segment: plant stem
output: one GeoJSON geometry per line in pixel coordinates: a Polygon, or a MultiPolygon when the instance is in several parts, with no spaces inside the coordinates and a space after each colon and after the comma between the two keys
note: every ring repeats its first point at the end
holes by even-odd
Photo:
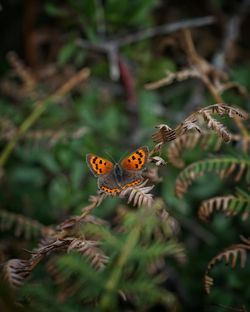
{"type": "Polygon", "coordinates": [[[105,289],[106,290],[100,301],[100,306],[103,311],[114,311],[112,310],[113,298],[113,292],[115,291],[121,276],[123,268],[125,265],[131,253],[138,241],[142,225],[141,220],[140,218],[137,223],[134,227],[129,234],[127,239],[115,266],[106,284],[105,289]]]}
{"type": "Polygon", "coordinates": [[[77,73],[72,77],[57,90],[53,94],[49,96],[44,100],[36,101],[34,105],[35,107],[29,116],[23,121],[14,137],[9,141],[2,152],[0,156],[0,168],[4,166],[8,159],[15,146],[22,135],[26,133],[31,126],[37,121],[42,114],[47,108],[50,103],[56,103],[69,92],[78,84],[88,78],[90,74],[90,70],[88,68],[84,68],[77,73]]]}

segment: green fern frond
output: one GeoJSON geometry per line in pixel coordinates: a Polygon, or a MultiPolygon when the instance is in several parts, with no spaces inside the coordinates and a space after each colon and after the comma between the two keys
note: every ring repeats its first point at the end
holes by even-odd
{"type": "Polygon", "coordinates": [[[202,202],[200,208],[199,206],[198,215],[201,220],[205,222],[208,222],[210,218],[215,211],[221,211],[227,216],[234,216],[238,214],[242,214],[242,219],[244,220],[248,218],[250,214],[250,196],[248,197],[247,197],[229,195],[227,196],[222,196],[211,198],[202,202]]]}
{"type": "Polygon", "coordinates": [[[178,259],[182,258],[180,257],[185,257],[184,249],[181,245],[176,242],[172,240],[164,243],[155,243],[150,246],[142,247],[144,246],[139,246],[133,251],[131,255],[131,259],[135,259],[137,260],[141,259],[144,263],[150,263],[156,259],[159,258],[157,259],[164,257],[174,257],[178,259]]]}
{"type": "Polygon", "coordinates": [[[233,174],[234,181],[240,181],[244,176],[248,184],[250,181],[250,160],[231,157],[222,157],[220,158],[216,158],[199,161],[193,163],[184,169],[178,176],[176,180],[175,189],[177,197],[182,198],[194,181],[198,178],[205,175],[206,173],[211,172],[217,174],[222,179],[223,179],[233,174]]]}

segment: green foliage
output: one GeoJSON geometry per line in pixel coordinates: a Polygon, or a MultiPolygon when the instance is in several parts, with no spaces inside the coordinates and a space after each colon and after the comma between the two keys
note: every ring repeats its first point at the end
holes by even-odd
{"type": "MultiPolygon", "coordinates": [[[[244,269],[227,270],[223,261],[217,263],[211,272],[215,282],[209,296],[205,296],[202,281],[209,260],[223,252],[224,248],[238,241],[240,234],[249,237],[249,183],[250,177],[248,120],[245,124],[247,134],[240,132],[235,118],[228,120],[221,115],[233,117],[238,114],[234,104],[249,111],[249,101],[228,89],[222,99],[219,90],[215,99],[207,87],[200,86],[201,79],[181,80],[178,70],[185,69],[190,74],[190,66],[197,75],[198,70],[181,48],[184,41],[180,34],[139,41],[122,47],[117,51],[128,67],[128,77],[113,81],[109,74],[113,65],[106,51],[92,48],[91,44],[104,44],[118,38],[174,20],[179,16],[190,16],[184,6],[152,0],[119,1],[113,0],[102,1],[46,0],[32,33],[41,44],[37,46],[38,66],[29,65],[36,84],[30,90],[14,65],[12,71],[3,75],[0,87],[4,95],[0,100],[0,144],[3,149],[24,120],[46,99],[50,99],[31,127],[21,135],[0,174],[0,218],[1,224],[0,259],[10,276],[18,284],[25,283],[19,290],[9,290],[4,282],[0,287],[0,310],[49,311],[96,311],[112,309],[116,311],[208,311],[210,306],[217,303],[237,307],[248,304],[249,292],[248,282],[250,271],[248,256],[244,269]],[[84,219],[76,222],[86,208],[89,196],[97,193],[96,179],[92,177],[85,162],[85,155],[91,152],[110,159],[106,152],[118,161],[122,155],[138,146],[148,145],[151,152],[154,146],[151,138],[154,126],[165,124],[180,125],[170,131],[177,130],[177,137],[171,142],[165,141],[160,155],[168,164],[158,167],[148,163],[149,185],[153,185],[154,205],[151,209],[133,207],[133,200],[128,204],[128,197],[108,197],[84,219]],[[88,67],[91,72],[90,78],[80,82],[62,97],[51,101],[50,95],[84,67],[88,67]],[[145,84],[162,78],[170,70],[174,79],[160,91],[144,89],[145,84]],[[202,220],[209,221],[213,213],[213,222],[204,225],[197,218],[197,209],[202,220]],[[214,211],[221,211],[227,216],[238,215],[242,218],[226,218],[214,211]],[[79,38],[87,41],[86,47],[79,46],[79,38]],[[218,114],[220,119],[211,118],[210,114],[218,114]],[[228,105],[223,104],[209,105],[225,101],[228,105]],[[64,244],[63,248],[57,248],[57,244],[64,244]],[[235,187],[245,191],[236,192],[235,187]],[[201,121],[200,127],[193,127],[201,121]],[[225,143],[231,137],[232,143],[225,143]],[[43,240],[37,239],[43,234],[43,240]]],[[[195,30],[195,44],[202,55],[209,56],[218,55],[217,48],[223,40],[220,22],[214,26],[195,30]]],[[[230,76],[248,89],[250,85],[249,67],[242,36],[235,51],[238,59],[231,58],[230,76]]],[[[211,65],[206,76],[219,88],[223,86],[221,77],[211,65]]],[[[204,8],[190,2],[190,10],[206,15],[204,8]]],[[[219,16],[225,13],[221,11],[224,0],[214,6],[219,16]]],[[[6,60],[2,58],[0,66],[6,66],[6,60]]],[[[207,69],[203,62],[203,75],[207,69]]]]}

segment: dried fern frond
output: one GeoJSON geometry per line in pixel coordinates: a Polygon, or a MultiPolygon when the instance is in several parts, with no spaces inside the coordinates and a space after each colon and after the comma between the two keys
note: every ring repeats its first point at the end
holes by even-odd
{"type": "Polygon", "coordinates": [[[212,215],[215,211],[221,211],[227,216],[234,216],[240,213],[242,214],[242,219],[244,220],[248,218],[250,214],[250,197],[246,197],[238,196],[238,197],[231,195],[227,195],[229,196],[222,196],[211,198],[202,202],[200,208],[199,206],[198,215],[201,220],[205,222],[208,222],[212,215]]]}
{"type": "MultiPolygon", "coordinates": [[[[188,132],[172,141],[169,146],[167,152],[168,159],[170,163],[174,166],[178,168],[183,168],[185,165],[184,160],[181,158],[185,150],[189,150],[193,149],[198,146],[203,150],[210,150],[216,153],[220,149],[224,141],[220,136],[217,136],[215,132],[208,130],[210,131],[194,132],[188,132]]],[[[245,142],[246,144],[245,138],[239,135],[232,135],[231,138],[234,142],[240,142],[242,150],[245,151],[248,149],[248,145],[246,149],[245,142]]]]}
{"type": "Polygon", "coordinates": [[[128,204],[133,202],[133,206],[144,206],[151,207],[153,202],[153,195],[150,193],[149,192],[155,187],[153,186],[145,186],[147,182],[147,180],[142,183],[142,184],[138,186],[130,187],[122,191],[119,195],[122,198],[126,196],[128,196],[128,204]]]}
{"type": "MultiPolygon", "coordinates": [[[[57,230],[60,234],[61,236],[59,237],[63,237],[69,235],[68,231],[72,231],[75,227],[78,227],[80,223],[84,222],[93,221],[94,216],[92,219],[89,215],[92,210],[100,205],[104,199],[109,195],[103,192],[96,195],[92,196],[89,197],[89,205],[86,206],[82,208],[82,212],[80,216],[76,216],[66,220],[57,226],[57,230]]],[[[98,218],[94,219],[97,220],[97,219],[98,218]]]]}
{"type": "Polygon", "coordinates": [[[222,179],[234,174],[234,181],[239,181],[244,175],[249,184],[250,178],[250,161],[246,159],[242,159],[230,157],[222,157],[220,158],[216,158],[199,161],[193,163],[180,172],[176,180],[175,189],[177,197],[182,198],[185,193],[186,193],[188,189],[196,179],[204,175],[209,172],[212,172],[218,175],[222,179]]]}
{"type": "Polygon", "coordinates": [[[29,260],[12,259],[3,264],[2,272],[1,273],[2,277],[11,287],[16,288],[20,287],[24,282],[26,279],[30,274],[32,270],[32,267],[29,260]]]}
{"type": "Polygon", "coordinates": [[[239,118],[245,120],[249,118],[249,114],[241,109],[234,107],[228,105],[224,103],[218,103],[220,104],[216,104],[205,107],[198,111],[198,113],[202,113],[205,112],[209,114],[217,114],[221,116],[226,115],[230,117],[231,118],[239,118]]]}
{"type": "Polygon", "coordinates": [[[205,111],[204,110],[202,114],[204,118],[204,119],[207,123],[208,128],[209,128],[217,132],[225,142],[227,142],[231,140],[231,133],[229,133],[228,129],[222,124],[218,121],[213,118],[210,114],[205,111]]]}
{"type": "Polygon", "coordinates": [[[184,160],[181,158],[185,150],[190,150],[198,146],[202,148],[200,149],[206,150],[211,147],[213,151],[218,151],[224,141],[219,137],[212,131],[203,131],[201,132],[189,132],[179,137],[175,140],[171,142],[168,148],[167,154],[169,162],[174,166],[178,168],[183,168],[185,165],[184,160]]]}
{"type": "Polygon", "coordinates": [[[212,258],[208,264],[207,269],[204,276],[204,287],[207,294],[209,294],[212,287],[214,283],[214,279],[210,276],[209,275],[210,270],[212,269],[214,265],[223,260],[233,268],[235,267],[238,260],[240,261],[240,265],[243,269],[245,266],[247,255],[247,250],[250,250],[250,239],[248,239],[242,238],[244,244],[236,244],[231,246],[227,248],[222,252],[212,258]]]}
{"type": "Polygon", "coordinates": [[[50,228],[43,225],[37,221],[29,218],[22,215],[9,212],[4,210],[0,210],[0,230],[3,231],[9,230],[12,228],[14,231],[14,235],[18,237],[23,236],[24,236],[25,239],[29,240],[37,237],[43,235],[47,234],[50,232],[50,228]]]}
{"type": "Polygon", "coordinates": [[[154,142],[159,144],[162,143],[164,144],[175,139],[176,137],[176,133],[175,129],[170,128],[168,125],[162,124],[155,127],[159,129],[156,133],[155,132],[152,136],[152,138],[154,142]]]}
{"type": "Polygon", "coordinates": [[[43,245],[35,249],[31,252],[31,256],[29,260],[12,259],[8,261],[3,265],[2,274],[4,279],[9,282],[10,286],[14,287],[18,287],[22,285],[25,281],[32,271],[41,260],[48,256],[53,252],[66,250],[70,252],[74,250],[80,253],[85,256],[96,269],[102,269],[106,264],[108,259],[100,249],[98,248],[99,242],[82,240],[74,237],[69,237],[64,239],[53,239],[47,240],[47,245],[44,241],[43,245]]]}
{"type": "Polygon", "coordinates": [[[230,140],[232,135],[223,124],[216,120],[210,115],[217,114],[221,116],[226,115],[231,118],[246,119],[248,118],[248,114],[245,112],[237,108],[229,106],[225,104],[221,103],[208,106],[197,111],[193,113],[189,116],[181,123],[174,129],[173,129],[166,125],[160,125],[156,127],[160,129],[152,135],[153,141],[158,144],[164,144],[168,142],[172,141],[188,132],[193,129],[199,132],[201,131],[199,125],[198,126],[199,117],[203,117],[209,128],[217,132],[222,138],[226,142],[230,140]]]}
{"type": "MultiPolygon", "coordinates": [[[[166,225],[170,228],[173,235],[176,236],[180,231],[180,225],[176,219],[170,215],[165,204],[163,200],[159,198],[156,198],[154,204],[152,208],[156,211],[155,212],[157,217],[160,219],[162,225],[163,224],[164,225],[164,229],[166,228],[165,225],[166,225]]],[[[169,235],[169,231],[167,228],[167,233],[165,234],[169,235]]]]}
{"type": "Polygon", "coordinates": [[[100,270],[104,268],[109,259],[98,246],[100,245],[100,242],[81,239],[75,238],[77,239],[72,240],[72,241],[68,247],[68,252],[76,251],[78,252],[88,259],[90,263],[95,269],[100,270]]]}
{"type": "Polygon", "coordinates": [[[37,83],[36,79],[28,67],[24,64],[22,60],[19,59],[18,55],[14,52],[9,52],[7,56],[9,61],[14,69],[16,73],[22,81],[23,83],[24,88],[28,91],[31,91],[35,87],[37,83]]]}

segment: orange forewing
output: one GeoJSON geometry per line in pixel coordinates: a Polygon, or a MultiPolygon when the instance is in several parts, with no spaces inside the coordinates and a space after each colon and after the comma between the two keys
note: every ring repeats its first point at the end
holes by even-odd
{"type": "Polygon", "coordinates": [[[145,145],[144,147],[139,148],[134,152],[130,155],[122,160],[121,165],[121,167],[127,170],[142,170],[143,167],[147,161],[148,157],[148,149],[145,145]]]}
{"type": "Polygon", "coordinates": [[[89,166],[93,173],[97,175],[101,175],[105,174],[109,172],[113,169],[113,163],[103,158],[93,154],[88,154],[86,158],[89,166]]]}

